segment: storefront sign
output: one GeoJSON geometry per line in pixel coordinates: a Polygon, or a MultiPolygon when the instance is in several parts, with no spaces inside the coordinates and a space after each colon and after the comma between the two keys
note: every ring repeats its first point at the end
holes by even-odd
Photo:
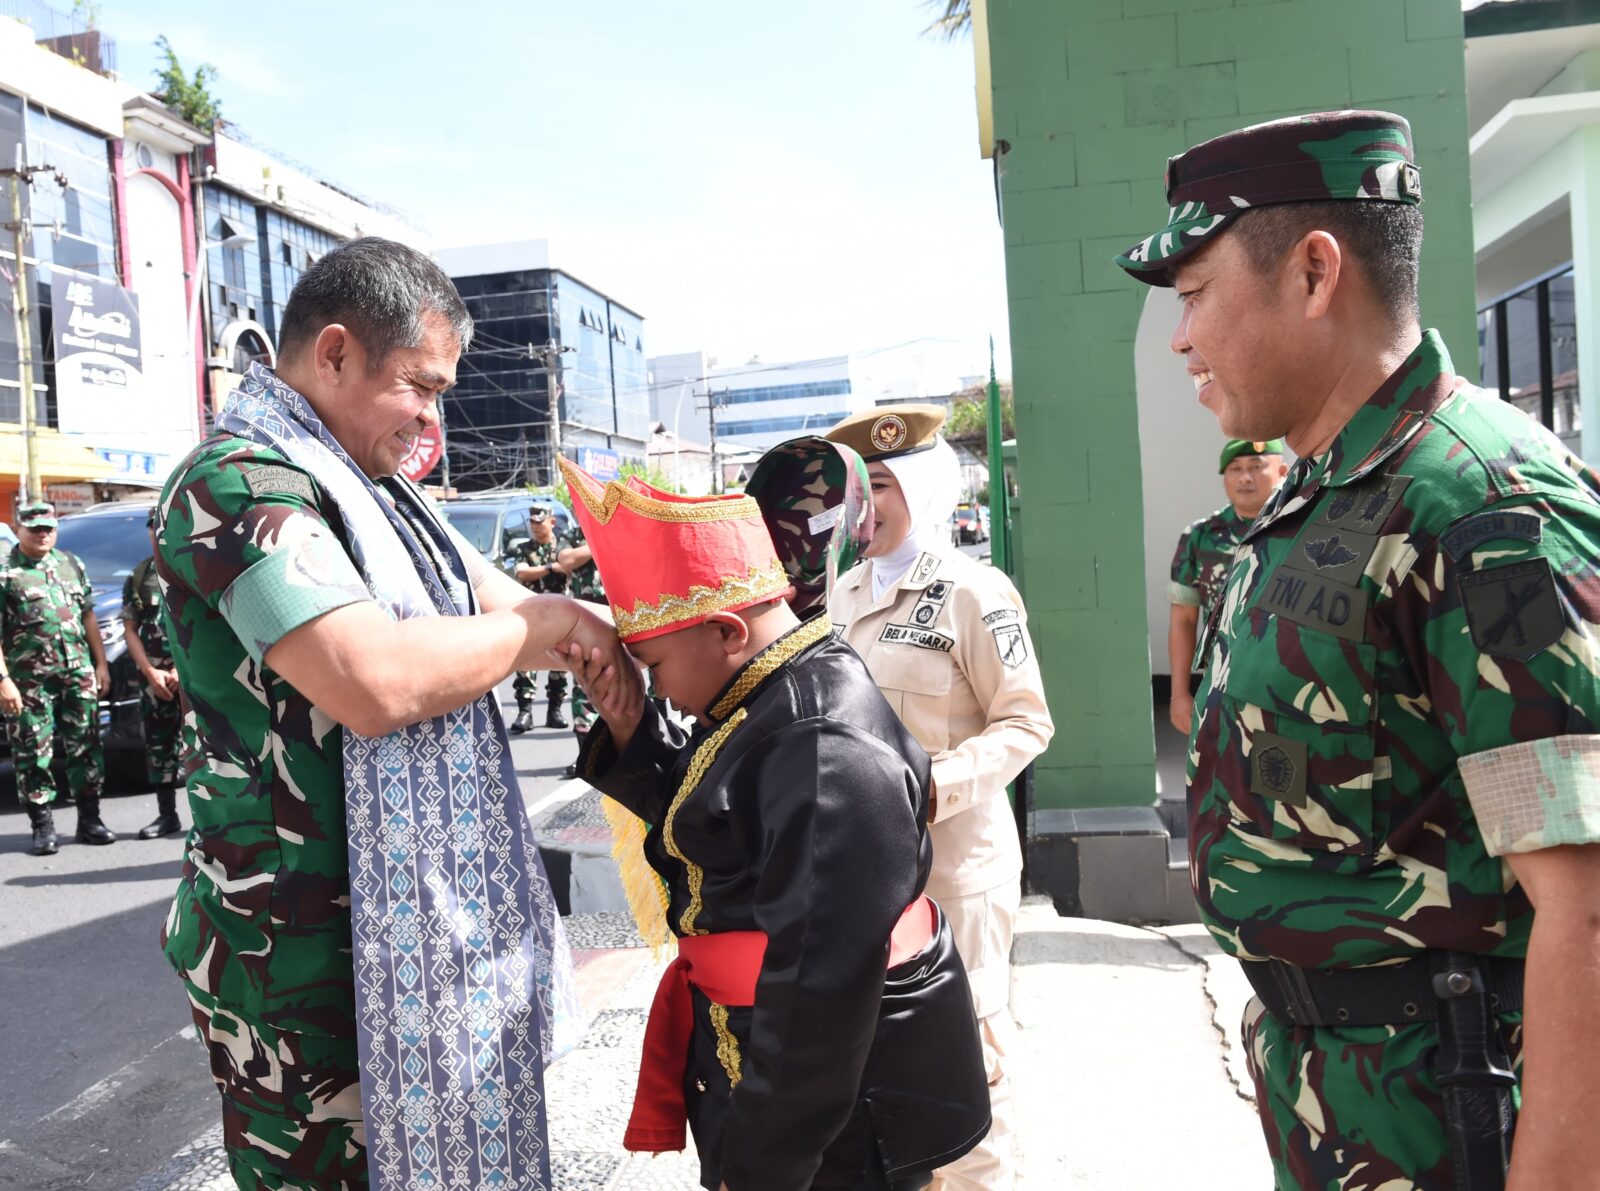
{"type": "Polygon", "coordinates": [[[143,359],[138,297],[128,290],[104,280],[71,275],[55,270],[51,290],[56,366],[56,393],[59,429],[68,433],[91,434],[104,441],[108,434],[153,429],[142,424],[149,416],[143,400],[143,359]]]}
{"type": "Polygon", "coordinates": [[[589,447],[579,447],[577,451],[577,464],[598,480],[603,481],[618,479],[620,475],[620,457],[616,452],[589,447]]]}
{"type": "Polygon", "coordinates": [[[444,456],[444,441],[441,427],[436,425],[427,428],[414,442],[410,451],[400,463],[401,471],[410,481],[419,482],[432,473],[444,456]]]}
{"type": "Polygon", "coordinates": [[[54,505],[59,514],[73,513],[82,511],[94,503],[96,495],[94,485],[87,483],[46,483],[43,488],[43,499],[54,505]]]}

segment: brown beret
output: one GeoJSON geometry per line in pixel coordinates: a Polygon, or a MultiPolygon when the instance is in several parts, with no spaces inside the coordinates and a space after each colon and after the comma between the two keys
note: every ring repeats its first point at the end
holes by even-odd
{"type": "Polygon", "coordinates": [[[945,407],[921,403],[881,406],[847,417],[826,433],[826,439],[852,447],[865,461],[872,462],[931,449],[946,418],[945,407]]]}

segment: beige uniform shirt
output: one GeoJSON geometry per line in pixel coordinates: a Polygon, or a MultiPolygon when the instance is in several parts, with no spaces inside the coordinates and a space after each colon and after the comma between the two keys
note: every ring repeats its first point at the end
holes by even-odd
{"type": "Polygon", "coordinates": [[[933,867],[926,891],[933,897],[957,897],[985,891],[1016,879],[1021,869],[1021,850],[1006,787],[1048,744],[1054,731],[1020,597],[1006,574],[950,549],[922,553],[901,581],[874,602],[869,565],[858,566],[839,579],[827,608],[837,634],[857,651],[904,724],[932,757],[937,807],[931,830],[933,867]]]}

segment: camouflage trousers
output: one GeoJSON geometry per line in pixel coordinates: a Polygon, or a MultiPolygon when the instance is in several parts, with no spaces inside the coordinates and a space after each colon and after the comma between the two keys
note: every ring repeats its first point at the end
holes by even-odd
{"type": "Polygon", "coordinates": [[[146,686],[141,697],[141,712],[148,781],[156,786],[174,786],[180,781],[180,764],[184,723],[184,709],[177,698],[167,701],[158,700],[146,686]]]}
{"type": "Polygon", "coordinates": [[[364,1120],[362,1116],[356,1040],[282,1031],[237,1015],[200,990],[185,982],[195,1024],[208,1052],[212,1073],[222,1097],[224,1143],[232,1176],[241,1191],[351,1191],[368,1187],[364,1120]]]}
{"type": "MultiPolygon", "coordinates": [[[[1268,1014],[1258,999],[1250,1000],[1243,1017],[1243,1040],[1278,1191],[1455,1191],[1454,1166],[1443,1106],[1434,1072],[1438,1032],[1432,1023],[1387,1027],[1323,1029],[1285,1025],[1268,1014]]],[[[1521,1013],[1501,1017],[1501,1033],[1516,1070],[1521,1071],[1521,1013]]]]}
{"type": "MultiPolygon", "coordinates": [[[[536,701],[538,672],[534,671],[516,672],[513,687],[517,705],[519,711],[531,711],[536,701]]],[[[554,705],[558,705],[567,695],[569,677],[565,671],[553,670],[548,673],[546,688],[547,700],[554,705]]]]}
{"type": "Polygon", "coordinates": [[[18,685],[24,708],[7,723],[20,799],[39,805],[53,802],[58,789],[50,769],[59,747],[71,796],[98,796],[103,788],[104,766],[98,727],[98,697],[93,671],[28,676],[25,686],[18,685]]]}

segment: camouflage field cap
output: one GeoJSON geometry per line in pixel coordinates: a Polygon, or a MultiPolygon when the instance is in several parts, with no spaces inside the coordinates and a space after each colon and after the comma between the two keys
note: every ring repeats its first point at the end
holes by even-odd
{"type": "Polygon", "coordinates": [[[878,407],[847,417],[827,432],[825,438],[849,446],[867,462],[871,462],[931,449],[946,418],[946,410],[941,406],[924,403],[909,403],[878,407]]]}
{"type": "Polygon", "coordinates": [[[55,508],[50,502],[38,501],[22,505],[18,511],[18,525],[25,528],[55,528],[58,524],[55,508]]]}
{"type": "Polygon", "coordinates": [[[1307,201],[1370,200],[1420,205],[1422,192],[1408,120],[1396,114],[1379,111],[1344,111],[1318,113],[1263,123],[1217,137],[1168,160],[1165,190],[1170,209],[1166,226],[1116,257],[1116,263],[1139,280],[1158,286],[1172,286],[1170,268],[1227,228],[1245,209],[1307,201]]]}
{"type": "Polygon", "coordinates": [[[1264,441],[1238,440],[1228,440],[1221,453],[1219,464],[1219,474],[1225,472],[1229,464],[1236,459],[1246,456],[1281,455],[1285,452],[1282,439],[1273,439],[1264,441]]]}
{"type": "Polygon", "coordinates": [[[871,491],[865,463],[852,447],[813,435],[788,441],[769,450],[758,462],[744,491],[758,503],[780,560],[795,590],[790,605],[798,613],[825,602],[835,580],[858,562],[870,541],[873,526],[871,491]]]}

